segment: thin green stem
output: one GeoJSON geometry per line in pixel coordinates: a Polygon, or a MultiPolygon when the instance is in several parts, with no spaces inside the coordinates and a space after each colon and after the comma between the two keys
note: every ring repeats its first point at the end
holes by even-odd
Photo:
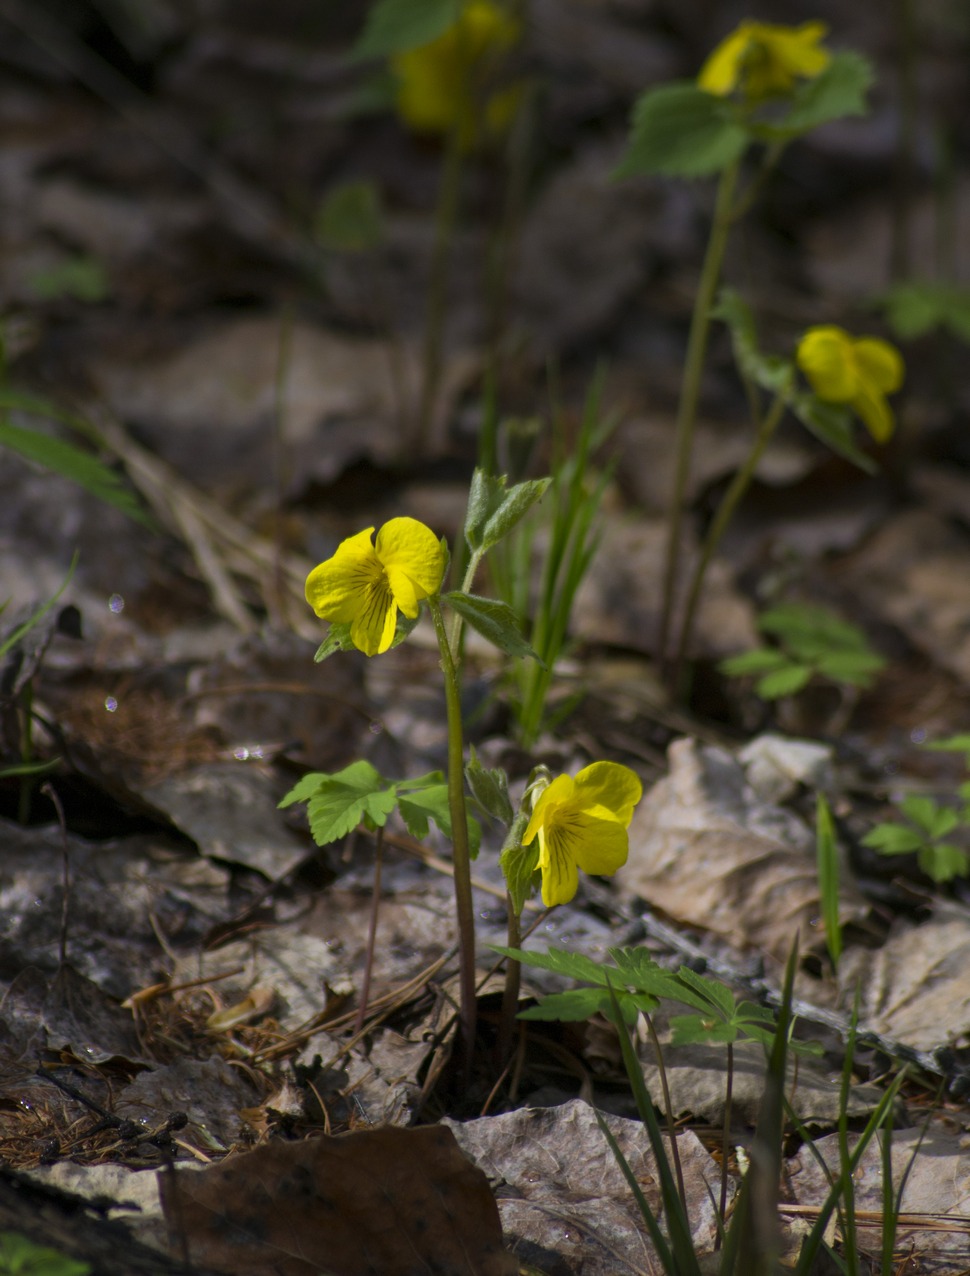
{"type": "Polygon", "coordinates": [[[749,486],[762,456],[781,419],[786,403],[787,384],[776,396],[768,411],[758,424],[756,437],[750,453],[736,473],[723,497],[705,538],[692,579],[681,627],[674,668],[674,686],[678,685],[687,649],[692,633],[698,602],[709,565],[728,525],[749,486]]]}
{"type": "Polygon", "coordinates": [[[660,1042],[650,1014],[643,1014],[646,1024],[658,1069],[664,1104],[664,1112],[671,1149],[671,1160],[675,1173],[679,1197],[686,1215],[688,1209],[685,1186],[677,1139],[677,1135],[664,1059],[660,1042]]]}
{"type": "Polygon", "coordinates": [[[670,514],[658,647],[658,658],[662,664],[666,661],[679,563],[685,495],[689,475],[694,431],[713,303],[718,284],[732,220],[733,198],[741,163],[738,159],[723,170],[718,186],[712,225],[691,321],[677,418],[675,439],[676,467],[670,514]]]}
{"type": "MultiPolygon", "coordinates": [[[[521,979],[521,962],[510,958],[507,960],[498,1037],[498,1062],[501,1067],[511,1054],[513,1036],[516,1020],[521,979]]],[[[512,948],[521,948],[521,918],[516,912],[511,894],[507,892],[506,904],[508,920],[507,925],[508,930],[507,947],[512,948]]]]}
{"type": "MultiPolygon", "coordinates": [[[[728,1165],[731,1142],[734,1068],[734,1059],[733,1042],[727,1041],[727,1069],[724,1116],[719,1201],[719,1217],[723,1226],[726,1213],[728,1181],[728,1165]]],[[[719,1248],[723,1234],[723,1228],[719,1228],[715,1248],[719,1248]]]]}
{"type": "Polygon", "coordinates": [[[374,878],[372,890],[372,901],[364,971],[360,995],[360,1002],[353,1030],[355,1036],[359,1035],[363,1029],[368,1007],[379,912],[383,853],[384,825],[379,825],[376,833],[374,878]]]}
{"type": "Polygon", "coordinates": [[[458,674],[451,643],[459,641],[460,633],[457,625],[450,638],[445,626],[438,597],[427,600],[438,643],[444,680],[448,730],[448,784],[452,834],[454,882],[459,939],[460,983],[460,1023],[465,1083],[470,1079],[476,1024],[475,930],[470,865],[470,854],[465,794],[463,734],[458,674]]]}
{"type": "Polygon", "coordinates": [[[449,135],[442,171],[435,217],[435,236],[431,262],[424,339],[421,394],[414,445],[421,451],[427,444],[439,386],[442,362],[442,340],[446,307],[450,259],[460,199],[462,160],[462,141],[460,128],[457,123],[449,135]]]}

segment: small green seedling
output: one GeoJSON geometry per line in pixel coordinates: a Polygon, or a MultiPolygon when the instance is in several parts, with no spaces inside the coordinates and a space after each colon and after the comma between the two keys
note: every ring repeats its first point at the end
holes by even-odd
{"type": "Polygon", "coordinates": [[[928,796],[912,795],[902,799],[897,806],[904,821],[880,823],[862,839],[864,844],[887,856],[916,853],[919,868],[937,883],[942,883],[967,874],[970,869],[970,855],[955,842],[947,840],[951,833],[966,827],[961,819],[961,812],[951,807],[941,805],[928,796]]]}
{"type": "Polygon", "coordinates": [[[942,327],[964,342],[970,342],[970,289],[940,282],[910,282],[896,285],[882,300],[887,320],[897,337],[903,340],[917,339],[942,327]]]}
{"type": "Polygon", "coordinates": [[[862,630],[825,608],[790,602],[763,612],[757,622],[760,631],[772,637],[778,645],[761,647],[724,660],[719,667],[728,677],[756,676],[755,692],[764,699],[772,700],[797,694],[816,677],[844,687],[863,689],[869,688],[886,663],[885,659],[872,649],[862,630]]]}

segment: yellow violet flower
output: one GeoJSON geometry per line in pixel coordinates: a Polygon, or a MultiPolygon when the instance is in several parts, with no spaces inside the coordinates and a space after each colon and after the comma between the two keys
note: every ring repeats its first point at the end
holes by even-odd
{"type": "Polygon", "coordinates": [[[504,9],[488,0],[469,0],[457,22],[429,44],[394,55],[390,62],[397,79],[397,108],[403,120],[416,131],[447,134],[457,126],[462,150],[473,149],[483,129],[486,135],[501,135],[513,119],[521,92],[517,85],[484,95],[498,63],[520,38],[520,26],[504,9]]]}
{"type": "Polygon", "coordinates": [[[796,361],[820,399],[834,403],[849,404],[861,419],[872,436],[879,443],[885,443],[893,433],[895,420],[885,396],[901,388],[904,377],[904,363],[897,349],[886,341],[872,337],[855,338],[838,326],[829,325],[810,328],[801,339],[796,351],[796,361]]]}
{"type": "Polygon", "coordinates": [[[813,79],[828,66],[831,54],[818,44],[828,31],[822,22],[811,22],[795,27],[746,20],[707,57],[697,79],[698,88],[714,95],[726,96],[737,90],[751,104],[790,93],[798,78],[813,79]]]}
{"type": "Polygon", "coordinates": [[[353,645],[369,656],[385,652],[393,642],[399,609],[409,619],[417,618],[420,601],[439,591],[445,567],[445,556],[439,541],[427,526],[406,516],[390,520],[377,532],[376,543],[372,543],[373,526],[343,541],[333,556],[319,565],[308,575],[305,591],[307,601],[320,618],[349,625],[353,645]]]}
{"type": "Polygon", "coordinates": [[[522,840],[526,846],[538,836],[543,903],[548,907],[569,902],[578,889],[578,867],[591,874],[613,874],[626,862],[628,854],[628,829],[634,808],[642,795],[642,783],[631,769],[613,762],[597,762],[581,770],[575,778],[563,774],[551,782],[536,800],[528,826],[522,840]]]}

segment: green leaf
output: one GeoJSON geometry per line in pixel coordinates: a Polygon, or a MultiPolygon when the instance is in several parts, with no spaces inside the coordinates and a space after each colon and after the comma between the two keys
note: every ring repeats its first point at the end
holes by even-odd
{"type": "Polygon", "coordinates": [[[480,467],[475,467],[470,485],[464,527],[465,539],[472,550],[482,549],[484,528],[494,512],[499,508],[506,496],[506,477],[492,475],[480,467]]]}
{"type": "Polygon", "coordinates": [[[887,661],[875,652],[854,652],[840,651],[826,654],[820,657],[816,666],[818,672],[831,680],[864,688],[871,686],[876,676],[885,668],[887,661]]]}
{"type": "Polygon", "coordinates": [[[769,126],[770,136],[785,137],[797,136],[828,122],[851,116],[865,115],[868,111],[866,97],[874,79],[874,71],[871,63],[864,57],[852,51],[841,51],[834,55],[827,66],[818,76],[801,82],[793,92],[791,109],[776,123],[769,126]]]}
{"type": "Polygon", "coordinates": [[[507,826],[511,826],[514,819],[514,811],[509,797],[507,773],[500,768],[489,769],[482,766],[472,745],[469,761],[465,768],[465,776],[474,799],[485,812],[492,818],[507,826]]]}
{"type": "Polygon", "coordinates": [[[770,673],[758,681],[755,689],[758,695],[767,700],[775,699],[795,694],[806,686],[812,675],[812,668],[800,665],[791,665],[790,667],[770,673]]]}
{"type": "Polygon", "coordinates": [[[769,672],[789,667],[789,658],[777,648],[758,648],[725,659],[719,662],[718,669],[729,676],[741,676],[769,672]]]}
{"type": "Polygon", "coordinates": [[[904,283],[895,286],[880,300],[886,311],[886,317],[896,336],[904,340],[916,339],[943,325],[960,339],[970,342],[970,289],[933,281],[904,283]]]}
{"type": "Polygon", "coordinates": [[[375,249],[382,242],[384,233],[380,193],[374,182],[362,179],[347,182],[337,186],[330,191],[318,211],[315,227],[316,238],[325,248],[350,253],[360,253],[375,249]]]}
{"type": "MultiPolygon", "coordinates": [[[[453,838],[448,783],[440,783],[409,793],[397,792],[397,805],[411,835],[421,839],[428,835],[428,817],[434,820],[446,837],[453,838]]],[[[472,858],[476,857],[481,841],[481,825],[470,815],[468,819],[469,852],[472,858]]]]}
{"type": "Polygon", "coordinates": [[[863,845],[870,847],[885,855],[909,854],[917,851],[926,845],[926,837],[912,828],[899,824],[882,823],[876,826],[861,839],[863,845]]]}
{"type": "Polygon", "coordinates": [[[608,948],[608,954],[617,965],[617,979],[613,981],[614,988],[625,985],[654,997],[664,997],[683,1000],[679,976],[663,968],[642,948],[608,948]]]}
{"type": "Polygon", "coordinates": [[[776,635],[789,646],[802,642],[806,654],[813,656],[835,649],[858,652],[869,652],[868,642],[863,631],[827,608],[795,602],[780,604],[761,613],[757,622],[759,630],[776,635]]]}
{"type": "MultiPolygon", "coordinates": [[[[569,1022],[585,1020],[597,1013],[607,1013],[610,1007],[610,996],[607,989],[600,987],[585,987],[558,993],[542,996],[537,1005],[520,1012],[517,1017],[524,1020],[555,1021],[569,1022]]],[[[622,1005],[623,998],[621,994],[620,999],[622,1005]]]]}
{"type": "Polygon", "coordinates": [[[970,733],[961,733],[937,741],[925,743],[923,747],[931,751],[952,752],[964,753],[965,763],[970,767],[970,733]]]}
{"type": "Polygon", "coordinates": [[[463,0],[379,0],[370,9],[363,32],[353,50],[353,55],[358,58],[376,58],[422,46],[431,42],[457,21],[463,8],[463,0]]]}
{"type": "Polygon", "coordinates": [[[91,1271],[91,1265],[85,1261],[76,1260],[51,1248],[38,1245],[24,1234],[8,1231],[0,1232],[0,1276],[87,1276],[91,1271]]]}
{"type": "Polygon", "coordinates": [[[6,446],[23,457],[74,482],[102,501],[120,510],[135,521],[152,527],[151,519],[141,507],[137,497],[124,478],[88,452],[83,451],[66,441],[31,429],[26,429],[7,423],[0,423],[0,446],[6,446]]]}
{"type": "MultiPolygon", "coordinates": [[[[517,948],[508,948],[496,945],[489,945],[499,954],[516,959],[523,965],[544,969],[601,987],[607,986],[607,967],[582,954],[559,949],[551,948],[545,953],[517,948]]],[[[614,970],[610,970],[613,975],[618,973],[614,970]]]]}
{"type": "Polygon", "coordinates": [[[367,817],[377,826],[383,826],[397,803],[396,785],[384,780],[370,763],[362,760],[353,763],[337,773],[319,776],[319,784],[308,800],[308,815],[312,836],[318,845],[324,845],[346,835],[367,817]]]}
{"type": "Polygon", "coordinates": [[[851,462],[866,473],[872,474],[877,472],[878,467],[873,459],[856,447],[854,440],[854,416],[847,406],[824,402],[808,391],[796,392],[792,391],[788,401],[789,407],[802,424],[830,449],[851,462]]]}
{"type": "Polygon", "coordinates": [[[839,858],[834,823],[830,807],[823,793],[819,791],[816,796],[816,850],[817,872],[822,915],[828,952],[834,968],[838,963],[842,948],[842,931],[839,916],[839,858]]]}
{"type": "Polygon", "coordinates": [[[918,795],[906,796],[898,805],[905,816],[934,839],[945,835],[953,830],[959,822],[959,817],[953,809],[941,806],[930,797],[918,795]]]}
{"type": "Polygon", "coordinates": [[[918,853],[918,866],[937,883],[943,883],[956,877],[966,875],[970,866],[970,857],[958,846],[946,843],[940,843],[933,846],[924,846],[918,853]]]}
{"type": "Polygon", "coordinates": [[[712,316],[726,323],[729,328],[735,360],[743,375],[772,394],[778,394],[786,390],[795,375],[793,361],[774,355],[766,355],[760,350],[753,312],[734,289],[724,287],[719,295],[717,304],[712,311],[712,316]]]}
{"type": "Polygon", "coordinates": [[[80,254],[65,259],[48,269],[32,274],[29,280],[29,289],[40,299],[51,299],[69,297],[87,303],[97,303],[106,299],[110,291],[107,273],[103,263],[94,256],[80,254]]]}
{"type": "Polygon", "coordinates": [[[278,809],[284,809],[298,802],[307,802],[315,795],[317,791],[330,777],[327,773],[308,773],[297,782],[278,804],[278,809]]]}
{"type": "Polygon", "coordinates": [[[442,595],[442,601],[446,603],[473,628],[494,645],[505,653],[519,658],[530,657],[542,664],[537,654],[522,635],[511,607],[506,603],[458,591],[453,591],[442,595]]]}
{"type": "Polygon", "coordinates": [[[702,1013],[687,1015],[678,1015],[670,1017],[671,1045],[676,1046],[705,1042],[711,1043],[718,1042],[722,1043],[735,1042],[740,1034],[738,1027],[732,1023],[706,1017],[702,1013]]]}
{"type": "Polygon", "coordinates": [[[538,870],[540,848],[537,837],[527,846],[522,845],[521,838],[529,818],[523,813],[521,819],[517,816],[500,856],[500,864],[515,913],[520,916],[526,900],[532,897],[541,884],[541,875],[538,870]]]}
{"type": "Polygon", "coordinates": [[[507,493],[499,506],[489,518],[482,531],[482,548],[487,551],[499,543],[543,496],[552,482],[551,477],[542,479],[526,481],[513,486],[507,493]]]}
{"type": "Polygon", "coordinates": [[[682,990],[674,996],[701,1011],[710,1010],[725,1019],[731,1019],[735,1013],[735,998],[731,990],[719,980],[701,975],[684,965],[677,971],[677,982],[682,990]]]}
{"type": "Polygon", "coordinates": [[[634,106],[628,150],[614,176],[623,178],[644,174],[697,177],[716,174],[740,157],[750,141],[749,132],[734,119],[729,102],[700,90],[693,82],[677,82],[651,90],[640,97],[634,106]]]}

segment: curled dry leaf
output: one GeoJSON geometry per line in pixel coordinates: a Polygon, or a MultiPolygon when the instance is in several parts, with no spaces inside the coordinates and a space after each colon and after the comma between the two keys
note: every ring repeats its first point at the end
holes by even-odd
{"type": "Polygon", "coordinates": [[[378,1276],[398,1276],[426,1270],[445,1276],[514,1276],[518,1264],[503,1248],[499,1214],[485,1175],[465,1158],[450,1130],[438,1126],[413,1129],[381,1128],[293,1143],[269,1144],[200,1172],[160,1176],[162,1203],[177,1249],[184,1238],[194,1264],[243,1276],[378,1276]]]}

